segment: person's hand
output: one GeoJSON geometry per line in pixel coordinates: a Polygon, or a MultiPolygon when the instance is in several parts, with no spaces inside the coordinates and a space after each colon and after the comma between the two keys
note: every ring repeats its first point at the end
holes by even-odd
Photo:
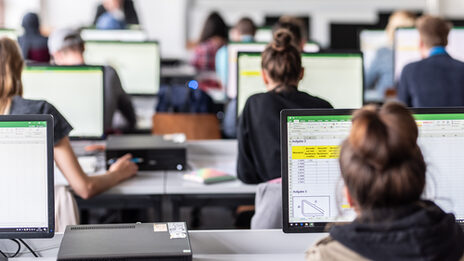
{"type": "Polygon", "coordinates": [[[114,163],[110,166],[109,171],[112,172],[118,173],[119,176],[124,180],[136,175],[137,171],[138,171],[138,167],[135,163],[131,161],[132,157],[132,155],[130,154],[126,154],[120,158],[114,163]]]}

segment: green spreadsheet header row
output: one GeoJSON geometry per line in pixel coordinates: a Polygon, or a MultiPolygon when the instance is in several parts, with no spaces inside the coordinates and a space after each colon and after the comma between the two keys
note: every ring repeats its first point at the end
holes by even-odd
{"type": "Polygon", "coordinates": [[[33,128],[41,127],[45,127],[47,126],[47,122],[45,121],[7,121],[5,122],[0,122],[0,128],[24,128],[35,127],[33,128]]]}
{"type": "Polygon", "coordinates": [[[98,66],[26,66],[23,70],[30,72],[35,72],[48,71],[46,72],[55,71],[78,72],[100,72],[102,71],[102,67],[98,66]]]}
{"type": "MultiPolygon", "coordinates": [[[[287,122],[345,122],[351,120],[351,115],[323,115],[319,116],[287,116],[287,122]]],[[[452,113],[450,114],[415,114],[413,115],[416,120],[422,120],[420,121],[427,120],[464,120],[464,113],[452,113]]]]}

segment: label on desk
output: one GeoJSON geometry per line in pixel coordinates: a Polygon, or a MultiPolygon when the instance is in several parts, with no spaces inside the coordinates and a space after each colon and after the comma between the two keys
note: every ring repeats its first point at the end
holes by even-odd
{"type": "Polygon", "coordinates": [[[171,240],[172,239],[181,239],[186,238],[187,234],[187,229],[186,231],[185,223],[181,222],[171,222],[173,223],[168,223],[168,227],[171,240]]]}

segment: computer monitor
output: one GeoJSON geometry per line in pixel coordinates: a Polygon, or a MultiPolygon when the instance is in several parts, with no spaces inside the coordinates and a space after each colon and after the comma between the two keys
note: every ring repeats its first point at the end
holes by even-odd
{"type": "Polygon", "coordinates": [[[2,175],[0,175],[0,205],[2,209],[0,213],[0,239],[29,238],[51,238],[54,234],[54,213],[53,148],[53,118],[49,115],[0,115],[0,164],[2,168],[2,175]]]}
{"type": "MultiPolygon", "coordinates": [[[[395,34],[394,55],[394,65],[395,81],[399,81],[401,73],[403,69],[407,64],[421,60],[421,57],[419,49],[419,32],[414,28],[401,28],[396,30],[395,34]]],[[[448,39],[448,45],[446,48],[449,54],[454,58],[459,60],[464,61],[464,27],[454,27],[450,32],[448,39]]]]}
{"type": "Polygon", "coordinates": [[[86,63],[96,65],[109,65],[115,68],[121,81],[123,89],[129,94],[140,95],[153,95],[158,93],[160,84],[160,52],[158,42],[134,42],[112,41],[86,41],[84,56],[86,63]]]}
{"type": "MultiPolygon", "coordinates": [[[[331,103],[336,108],[360,108],[363,104],[363,61],[362,54],[358,52],[350,53],[302,53],[302,65],[305,69],[303,78],[298,87],[299,90],[324,99],[331,103]]],[[[238,80],[237,115],[240,116],[247,99],[252,95],[258,93],[265,92],[266,88],[261,75],[261,53],[244,52],[238,54],[238,80]]]]}
{"type": "MultiPolygon", "coordinates": [[[[338,158],[342,141],[348,137],[351,126],[351,110],[283,110],[281,114],[281,144],[283,192],[283,232],[318,232],[323,231],[328,223],[337,222],[350,222],[356,216],[342,194],[343,182],[341,177],[338,158]]],[[[418,142],[427,164],[427,184],[423,197],[433,200],[446,211],[453,212],[460,223],[464,223],[464,179],[462,161],[464,154],[464,108],[447,108],[433,109],[412,109],[419,129],[419,137],[418,142]]]]}
{"type": "Polygon", "coordinates": [[[58,110],[74,128],[69,135],[74,138],[98,139],[103,137],[104,133],[104,78],[103,67],[99,66],[62,66],[40,65],[29,65],[24,68],[22,76],[23,88],[23,97],[27,99],[41,100],[45,100],[55,106],[58,110]]]}
{"type": "Polygon", "coordinates": [[[383,29],[374,24],[364,23],[339,23],[330,23],[330,48],[334,50],[359,50],[360,46],[359,37],[359,32],[365,29],[383,29]]]}
{"type": "Polygon", "coordinates": [[[14,40],[17,41],[18,36],[18,32],[14,29],[2,28],[0,28],[0,38],[6,37],[14,40]]]}
{"type": "Polygon", "coordinates": [[[148,40],[147,34],[142,30],[134,30],[130,29],[118,30],[104,30],[87,28],[81,30],[81,36],[84,41],[138,41],[140,42],[148,40]]]}
{"type": "MultiPolygon", "coordinates": [[[[369,72],[370,68],[375,57],[377,53],[380,49],[385,48],[390,45],[389,42],[388,37],[385,30],[366,30],[361,31],[359,35],[360,47],[362,53],[364,58],[364,66],[365,72],[369,72]]],[[[364,97],[366,102],[381,102],[386,98],[377,91],[379,90],[368,89],[369,86],[366,86],[364,97]]],[[[393,56],[390,58],[393,59],[393,56]]]]}
{"type": "MultiPolygon", "coordinates": [[[[269,43],[257,42],[244,43],[240,42],[233,42],[228,44],[227,48],[228,52],[228,73],[227,94],[230,99],[236,98],[237,94],[237,68],[238,52],[263,52],[269,43]]],[[[312,42],[305,43],[304,50],[306,52],[311,53],[320,52],[320,47],[316,43],[312,42]]]]}
{"type": "Polygon", "coordinates": [[[272,39],[273,38],[272,33],[272,27],[268,26],[263,26],[265,27],[258,27],[255,34],[255,40],[258,42],[270,42],[272,39]]]}
{"type": "Polygon", "coordinates": [[[385,30],[362,30],[359,35],[360,41],[360,49],[363,54],[364,60],[364,65],[365,69],[368,69],[375,57],[376,53],[380,48],[388,46],[388,37],[385,30]]]}

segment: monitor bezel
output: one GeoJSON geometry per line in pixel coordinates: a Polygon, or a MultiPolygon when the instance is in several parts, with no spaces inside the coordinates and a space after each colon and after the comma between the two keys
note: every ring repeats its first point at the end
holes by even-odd
{"type": "Polygon", "coordinates": [[[37,115],[34,114],[30,115],[0,115],[0,122],[19,121],[25,122],[28,121],[45,121],[47,125],[46,129],[47,135],[47,198],[48,208],[47,212],[48,216],[48,231],[32,232],[0,232],[0,239],[30,238],[53,238],[55,231],[55,219],[54,190],[54,153],[53,149],[54,143],[54,121],[52,115],[37,115]]]}
{"type": "Polygon", "coordinates": [[[24,69],[28,67],[37,67],[60,68],[92,68],[100,70],[102,73],[102,95],[103,99],[102,103],[103,109],[102,107],[103,117],[101,136],[70,136],[68,137],[72,140],[104,140],[105,138],[105,126],[106,116],[105,97],[106,93],[105,88],[106,79],[105,81],[105,73],[104,66],[92,65],[58,65],[54,64],[34,63],[30,63],[32,64],[27,64],[24,69]]]}
{"type": "MultiPolygon", "coordinates": [[[[310,233],[327,232],[328,224],[340,224],[337,222],[315,222],[313,227],[299,226],[289,226],[289,194],[288,187],[289,183],[288,178],[288,148],[287,146],[288,142],[287,117],[292,116],[302,116],[345,115],[350,115],[357,109],[287,109],[281,111],[280,116],[281,146],[281,158],[282,190],[282,220],[283,222],[282,227],[284,233],[310,233]]],[[[464,107],[448,107],[446,108],[408,108],[412,114],[464,114],[464,107]]]]}
{"type": "MultiPolygon", "coordinates": [[[[365,84],[365,78],[364,57],[362,51],[352,50],[323,50],[319,52],[302,52],[301,55],[303,60],[303,56],[308,56],[327,55],[345,55],[343,54],[351,55],[349,54],[358,55],[361,59],[361,71],[362,75],[361,80],[362,87],[361,108],[365,103],[365,93],[366,89],[365,84]]],[[[239,103],[240,88],[239,84],[240,70],[239,62],[238,60],[241,55],[245,55],[247,54],[252,55],[256,55],[263,54],[259,52],[239,51],[236,55],[236,61],[237,59],[236,68],[237,66],[236,83],[237,92],[236,101],[236,106],[235,110],[236,116],[236,120],[238,123],[240,116],[241,112],[239,110],[239,103]]],[[[267,92],[264,89],[263,92],[267,92]]]]}
{"type": "Polygon", "coordinates": [[[155,84],[157,84],[158,88],[158,90],[154,89],[153,92],[148,93],[126,92],[128,91],[124,90],[128,95],[133,96],[156,96],[158,95],[161,88],[161,77],[162,79],[161,72],[161,47],[160,42],[155,40],[135,41],[112,40],[86,40],[88,41],[84,41],[84,46],[88,43],[106,43],[127,44],[154,44],[157,46],[158,60],[158,72],[157,70],[158,77],[159,78],[155,79],[155,84]]]}

